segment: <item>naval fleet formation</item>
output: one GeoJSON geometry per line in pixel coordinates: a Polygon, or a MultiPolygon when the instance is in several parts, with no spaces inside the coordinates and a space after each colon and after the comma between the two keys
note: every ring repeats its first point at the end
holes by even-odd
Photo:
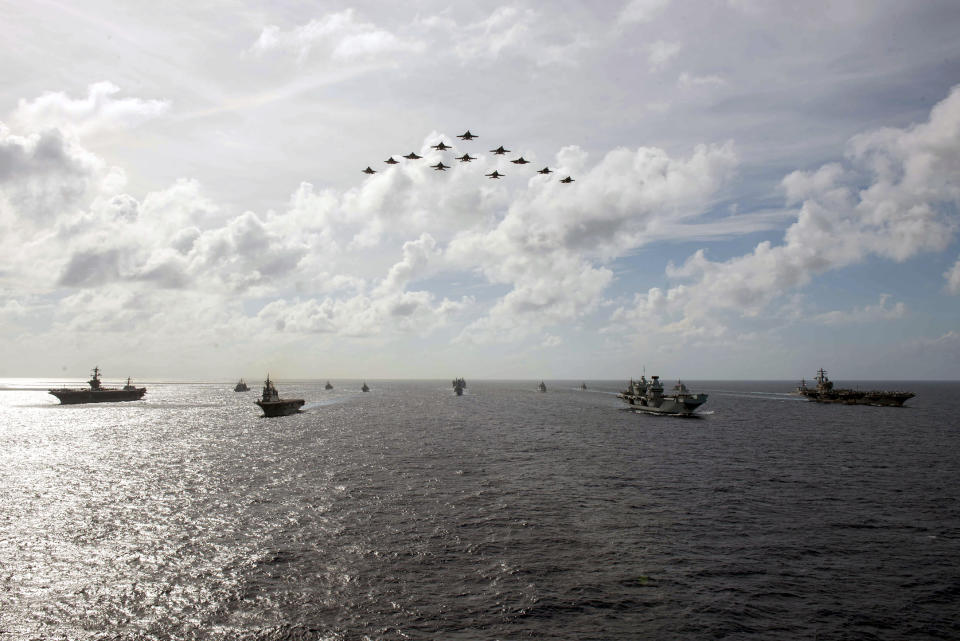
{"type": "MultiPolygon", "coordinates": [[[[679,380],[670,393],[666,393],[659,376],[651,376],[649,382],[644,374],[639,380],[631,379],[626,390],[616,395],[635,411],[645,413],[694,416],[697,409],[707,401],[708,394],[692,392],[679,380]]],[[[819,369],[816,379],[817,388],[809,388],[803,380],[796,392],[813,402],[902,407],[905,401],[915,396],[912,392],[901,391],[861,390],[834,388],[833,382],[828,379],[825,370],[819,369]]],[[[47,390],[64,404],[77,404],[142,400],[147,388],[133,386],[129,378],[122,389],[104,387],[101,382],[99,367],[95,367],[87,388],[60,388],[47,390]]],[[[255,403],[262,411],[264,417],[277,417],[298,413],[306,400],[297,398],[282,398],[268,373],[260,397],[255,403]]],[[[454,394],[461,396],[467,386],[465,379],[461,377],[452,380],[454,394]]],[[[234,388],[234,392],[246,392],[250,389],[241,378],[234,388]]],[[[542,380],[536,388],[540,393],[548,392],[545,384],[542,380]]],[[[371,388],[364,382],[360,391],[369,392],[371,388]]],[[[327,381],[324,390],[332,390],[333,386],[327,381]]],[[[581,383],[580,389],[585,392],[587,384],[581,383]]]]}
{"type": "MultiPolygon", "coordinates": [[[[441,140],[436,145],[430,145],[432,149],[442,152],[454,148],[441,140]]],[[[468,163],[479,158],[466,153],[453,159],[463,163],[468,163]]],[[[479,137],[468,130],[466,132],[456,137],[464,141],[470,141],[479,137]]],[[[512,152],[501,145],[495,149],[489,150],[492,154],[502,156],[512,152]]],[[[429,166],[437,171],[445,171],[453,165],[445,165],[441,159],[439,163],[429,166]]],[[[496,169],[492,172],[485,174],[489,179],[498,179],[507,175],[496,169]]],[[[522,156],[508,161],[519,166],[531,163],[522,156]]],[[[408,154],[400,156],[408,160],[418,160],[424,158],[412,151],[408,154]]],[[[546,166],[536,172],[542,175],[549,175],[555,171],[546,166]]],[[[391,155],[383,163],[394,166],[400,162],[391,155]]],[[[559,181],[560,183],[567,184],[574,182],[574,178],[569,175],[559,181]]],[[[370,175],[377,173],[372,167],[368,166],[361,172],[370,175]]]]}

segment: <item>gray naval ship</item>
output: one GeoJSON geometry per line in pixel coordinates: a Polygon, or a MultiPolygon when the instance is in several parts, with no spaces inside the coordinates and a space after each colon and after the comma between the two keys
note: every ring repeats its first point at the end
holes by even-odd
{"type": "Polygon", "coordinates": [[[304,399],[281,399],[278,391],[270,379],[268,373],[262,392],[262,397],[255,402],[262,410],[265,417],[276,417],[294,414],[300,412],[300,407],[306,403],[304,399]]]}
{"type": "Polygon", "coordinates": [[[638,381],[631,379],[628,388],[617,396],[636,410],[654,413],[689,416],[693,414],[698,407],[707,401],[708,395],[702,393],[694,394],[679,380],[674,387],[671,395],[664,394],[664,388],[658,376],[652,376],[648,383],[644,374],[638,381]]]}
{"type": "Polygon", "coordinates": [[[817,384],[815,388],[808,387],[805,380],[801,380],[797,392],[812,401],[823,403],[834,403],[854,405],[867,405],[901,407],[905,401],[915,397],[914,393],[905,391],[873,390],[864,391],[860,390],[835,388],[833,382],[828,379],[826,371],[820,368],[815,379],[817,384]]]}
{"type": "Polygon", "coordinates": [[[95,367],[92,373],[92,378],[88,381],[89,389],[79,388],[65,388],[49,389],[48,392],[58,398],[61,404],[80,404],[104,402],[111,402],[134,401],[142,399],[146,392],[146,387],[139,388],[131,384],[129,377],[125,386],[121,389],[102,387],[99,367],[95,367]]]}

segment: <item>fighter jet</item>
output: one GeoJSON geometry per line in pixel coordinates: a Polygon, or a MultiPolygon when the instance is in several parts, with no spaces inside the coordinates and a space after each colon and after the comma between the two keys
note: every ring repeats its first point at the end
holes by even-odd
{"type": "Polygon", "coordinates": [[[574,179],[572,177],[568,176],[563,179],[559,181],[562,183],[569,183],[574,182],[574,179]]]}
{"type": "Polygon", "coordinates": [[[410,154],[403,156],[404,158],[411,159],[419,159],[423,157],[418,155],[414,152],[411,152],[410,154]]]}
{"type": "Polygon", "coordinates": [[[431,146],[433,148],[442,151],[448,149],[452,148],[451,147],[447,145],[442,141],[439,144],[431,146]]]}
{"type": "Polygon", "coordinates": [[[366,174],[372,174],[377,173],[375,169],[374,171],[371,167],[367,166],[362,172],[366,174]]]}
{"type": "Polygon", "coordinates": [[[439,171],[444,171],[450,167],[445,165],[441,162],[439,162],[435,165],[431,165],[432,168],[439,171]]]}
{"type": "Polygon", "coordinates": [[[497,170],[495,170],[491,173],[485,174],[487,176],[492,179],[498,179],[503,176],[504,176],[504,174],[500,174],[497,170]]]}
{"type": "Polygon", "coordinates": [[[528,164],[530,161],[525,160],[522,156],[520,158],[510,161],[514,164],[528,164]]]}
{"type": "Polygon", "coordinates": [[[490,150],[491,152],[498,155],[502,155],[509,152],[511,150],[505,149],[502,145],[496,149],[492,150],[490,150]]]}
{"type": "Polygon", "coordinates": [[[546,175],[554,172],[552,171],[554,170],[550,170],[549,167],[544,167],[544,168],[540,170],[539,169],[537,173],[546,175]]]}
{"type": "Polygon", "coordinates": [[[474,135],[468,130],[463,134],[457,136],[457,137],[463,140],[473,140],[471,139],[476,138],[479,136],[474,135]]]}
{"type": "Polygon", "coordinates": [[[385,160],[384,162],[391,165],[394,164],[398,164],[398,160],[397,162],[392,156],[385,160]]]}
{"type": "Polygon", "coordinates": [[[469,154],[465,153],[464,155],[460,157],[456,157],[455,159],[460,161],[463,162],[469,162],[477,158],[469,156],[469,154]]]}

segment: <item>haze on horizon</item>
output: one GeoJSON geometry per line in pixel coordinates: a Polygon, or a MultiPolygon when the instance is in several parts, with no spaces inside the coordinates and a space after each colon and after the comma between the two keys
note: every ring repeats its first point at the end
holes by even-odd
{"type": "Polygon", "coordinates": [[[645,371],[687,379],[809,379],[822,366],[836,379],[959,379],[960,371],[960,5],[950,1],[812,2],[633,0],[604,4],[512,2],[465,6],[427,0],[394,5],[361,1],[308,4],[89,2],[77,5],[6,0],[0,30],[0,313],[0,377],[83,376],[97,364],[108,378],[250,379],[268,371],[278,378],[383,378],[624,379],[645,371]],[[414,150],[424,159],[383,164],[414,150]],[[466,151],[479,159],[467,165],[452,160],[466,151]],[[481,137],[468,143],[455,137],[467,129],[481,137]],[[501,144],[513,151],[503,158],[488,152],[501,144]],[[442,153],[429,148],[441,140],[455,147],[442,153]],[[495,168],[508,175],[499,181],[483,177],[495,168]],[[450,171],[430,170],[441,158],[450,171]],[[531,165],[508,163],[521,154],[531,165]]]}

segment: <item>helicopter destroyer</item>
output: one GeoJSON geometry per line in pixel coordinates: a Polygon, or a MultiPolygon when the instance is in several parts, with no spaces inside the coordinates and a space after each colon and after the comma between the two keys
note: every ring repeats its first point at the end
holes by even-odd
{"type": "Polygon", "coordinates": [[[145,387],[139,388],[132,385],[128,377],[126,385],[121,389],[102,387],[99,367],[95,367],[92,373],[92,378],[88,381],[89,389],[75,388],[67,388],[49,389],[48,392],[58,398],[61,404],[79,404],[103,402],[139,401],[147,391],[145,387]]]}
{"type": "Polygon", "coordinates": [[[680,380],[674,387],[672,395],[665,395],[663,386],[658,376],[652,376],[650,381],[643,375],[638,382],[631,379],[628,388],[617,396],[633,408],[640,411],[665,414],[688,416],[693,415],[696,409],[707,401],[708,395],[703,393],[692,394],[680,380]]]}
{"type": "Polygon", "coordinates": [[[264,417],[275,417],[288,415],[298,413],[301,406],[305,404],[304,399],[281,399],[276,388],[268,375],[263,387],[262,398],[254,402],[264,411],[264,417]]]}
{"type": "Polygon", "coordinates": [[[812,401],[824,403],[834,403],[860,405],[887,406],[902,407],[905,401],[915,396],[913,392],[872,390],[865,391],[850,389],[835,389],[833,382],[828,379],[826,371],[820,368],[815,379],[817,384],[816,388],[807,387],[805,380],[801,380],[797,392],[812,401]]]}

